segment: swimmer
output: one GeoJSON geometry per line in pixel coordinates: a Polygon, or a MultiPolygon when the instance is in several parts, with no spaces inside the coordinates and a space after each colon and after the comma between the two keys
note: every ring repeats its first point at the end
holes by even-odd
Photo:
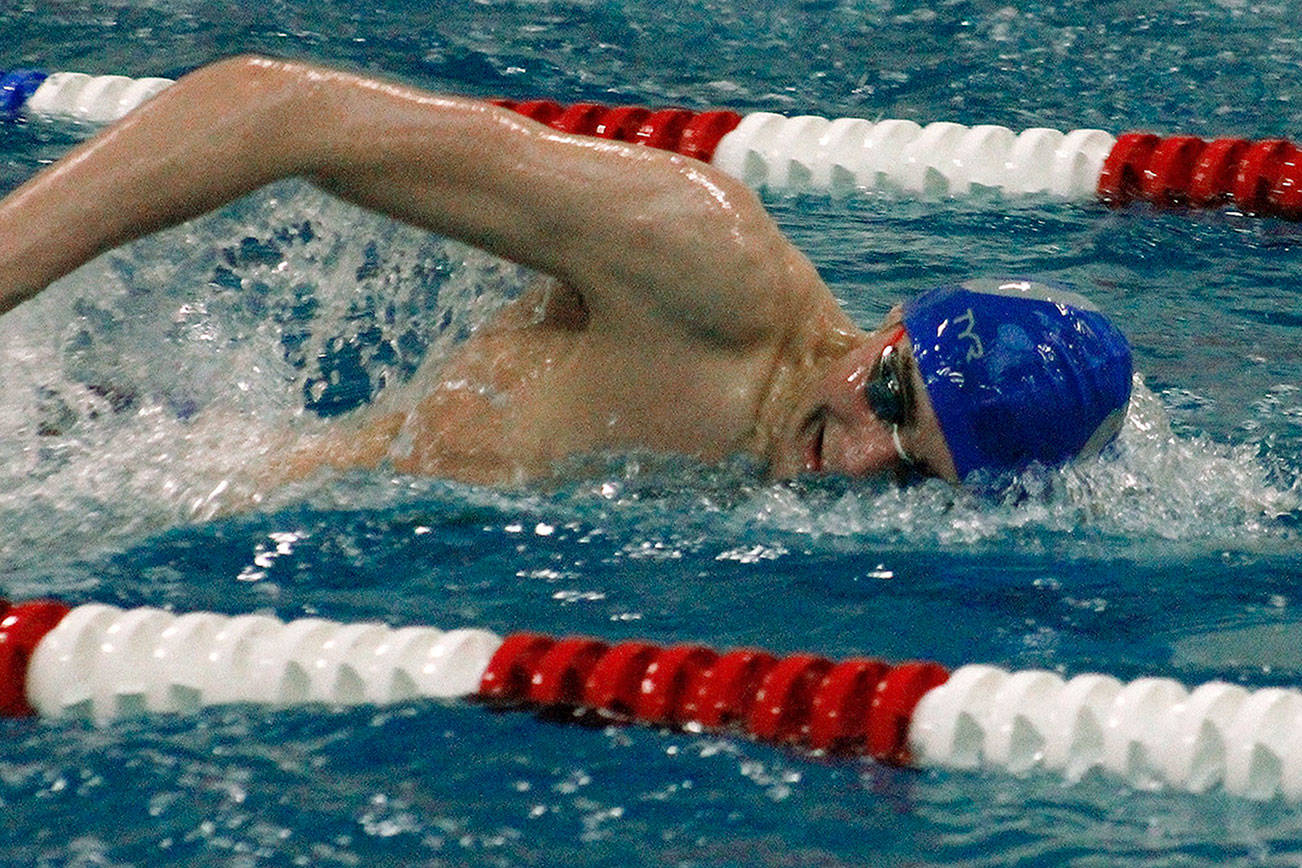
{"type": "Polygon", "coordinates": [[[241,56],[199,69],[0,200],[0,311],[8,310],[105,250],[210,211],[278,179],[298,176],[347,201],[481,248],[548,277],[474,334],[438,371],[421,373],[405,406],[366,409],[322,442],[288,451],[280,477],[298,477],[322,466],[377,466],[480,483],[515,483],[544,475],[568,455],[626,450],[680,453],[712,463],[741,452],[759,457],[772,475],[931,476],[957,482],[1091,455],[1116,436],[1129,399],[1132,360],[1125,339],[1079,296],[1027,281],[975,281],[922,294],[892,311],[871,333],[851,323],[809,261],[783,236],[750,189],[706,164],[660,150],[560,133],[498,107],[296,62],[241,56]]]}

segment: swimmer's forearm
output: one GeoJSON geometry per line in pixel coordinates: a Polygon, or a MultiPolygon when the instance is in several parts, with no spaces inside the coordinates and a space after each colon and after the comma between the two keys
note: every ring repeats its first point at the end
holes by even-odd
{"type": "Polygon", "coordinates": [[[0,202],[0,311],[9,309],[107,249],[202,214],[280,178],[303,175],[357,202],[518,259],[529,242],[513,224],[521,210],[505,201],[513,197],[510,180],[501,178],[502,153],[486,153],[494,115],[500,124],[506,113],[483,104],[443,97],[301,64],[245,56],[217,63],[186,76],[138,110],[84,143],[0,202]]]}
{"type": "Polygon", "coordinates": [[[292,96],[276,78],[249,76],[237,60],[208,67],[185,78],[113,127],[106,129],[0,201],[0,311],[8,310],[101,252],[164,227],[198,216],[276,179],[294,173],[292,149],[282,147],[287,123],[277,121],[277,112],[292,96]]]}

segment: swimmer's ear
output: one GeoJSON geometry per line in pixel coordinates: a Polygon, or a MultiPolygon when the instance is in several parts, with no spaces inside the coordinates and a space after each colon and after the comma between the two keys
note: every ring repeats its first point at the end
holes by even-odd
{"type": "Polygon", "coordinates": [[[880,329],[883,330],[897,326],[903,321],[903,303],[896,303],[888,312],[881,324],[880,329]]]}

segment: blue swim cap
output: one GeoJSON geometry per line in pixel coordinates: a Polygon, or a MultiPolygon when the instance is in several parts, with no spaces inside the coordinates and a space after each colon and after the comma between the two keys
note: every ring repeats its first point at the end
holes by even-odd
{"type": "Polygon", "coordinates": [[[915,358],[961,480],[979,470],[996,475],[1021,469],[1036,461],[1051,466],[1100,451],[1119,432],[1130,396],[1132,361],[1127,340],[1098,310],[1074,292],[1028,280],[973,280],[923,293],[905,304],[903,321],[911,339],[915,358]]]}

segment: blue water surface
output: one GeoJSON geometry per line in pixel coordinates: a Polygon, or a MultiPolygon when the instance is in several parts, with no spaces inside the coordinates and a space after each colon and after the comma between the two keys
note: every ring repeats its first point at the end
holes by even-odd
{"type": "MultiPolygon", "coordinates": [[[[323,475],[274,492],[258,487],[256,469],[284,435],[395,395],[422,363],[434,363],[529,279],[516,267],[335,202],[288,181],[196,222],[100,257],[0,322],[0,593],[132,606],[590,635],[966,663],[1269,685],[1301,685],[1302,362],[1296,288],[1302,284],[1302,225],[1244,216],[1030,200],[919,201],[878,193],[845,198],[764,194],[774,218],[810,256],[849,311],[867,324],[914,290],[961,277],[1027,274],[1069,281],[1114,316],[1133,341],[1142,397],[1109,461],[1034,477],[994,502],[934,482],[908,489],[833,480],[770,484],[742,461],[715,468],[649,455],[596,457],[539,488],[496,490],[378,472],[323,475]]],[[[1302,811],[1281,802],[1133,790],[1100,774],[1071,785],[1051,776],[889,769],[864,760],[822,758],[730,736],[575,726],[461,702],[426,701],[389,708],[225,709],[99,725],[75,721],[0,722],[0,863],[18,865],[1297,865],[1302,858],[1302,811]]],[[[43,0],[0,7],[0,66],[170,76],[243,50],[313,59],[465,93],[1002,125],[1296,137],[1302,110],[1302,48],[1293,4],[1234,0],[992,3],[891,0],[413,3],[43,0]]],[[[72,125],[32,122],[0,127],[0,191],[9,191],[90,132],[72,125]]]]}

